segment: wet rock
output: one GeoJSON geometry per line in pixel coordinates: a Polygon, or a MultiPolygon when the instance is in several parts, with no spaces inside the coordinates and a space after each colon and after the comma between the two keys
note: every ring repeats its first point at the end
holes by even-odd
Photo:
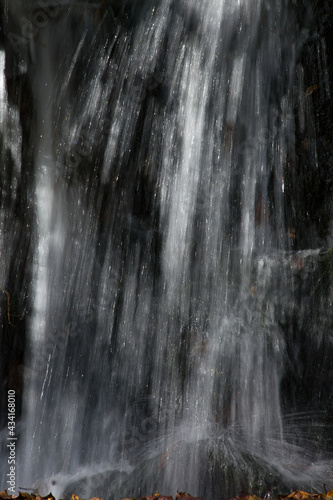
{"type": "Polygon", "coordinates": [[[67,485],[62,495],[65,500],[70,500],[73,494],[85,499],[95,497],[106,499],[110,498],[110,492],[115,490],[127,478],[127,473],[116,470],[113,470],[84,477],[67,485]]]}

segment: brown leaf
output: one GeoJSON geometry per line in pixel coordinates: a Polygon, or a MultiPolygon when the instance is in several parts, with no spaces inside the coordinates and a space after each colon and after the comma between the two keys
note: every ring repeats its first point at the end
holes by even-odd
{"type": "MultiPolygon", "coordinates": [[[[55,500],[55,498],[52,494],[51,491],[49,494],[41,498],[44,500],[55,500]]],[[[76,498],[78,498],[77,496],[76,498]]]]}
{"type": "Polygon", "coordinates": [[[187,493],[182,492],[178,492],[178,489],[177,491],[176,500],[203,500],[202,497],[194,497],[191,495],[187,493]]]}
{"type": "Polygon", "coordinates": [[[6,499],[10,499],[13,497],[10,495],[8,495],[7,490],[4,490],[0,492],[0,498],[5,500],[6,499]]]}
{"type": "Polygon", "coordinates": [[[297,490],[286,497],[289,498],[296,500],[301,500],[312,499],[316,497],[316,495],[312,495],[306,492],[299,490],[297,490]]]}
{"type": "Polygon", "coordinates": [[[296,232],[295,228],[291,228],[287,234],[287,236],[288,236],[293,239],[296,239],[296,232]]]}
{"type": "Polygon", "coordinates": [[[319,85],[317,84],[313,84],[315,85],[310,86],[307,88],[305,93],[307,97],[308,96],[311,95],[313,92],[319,88],[319,85]]]}

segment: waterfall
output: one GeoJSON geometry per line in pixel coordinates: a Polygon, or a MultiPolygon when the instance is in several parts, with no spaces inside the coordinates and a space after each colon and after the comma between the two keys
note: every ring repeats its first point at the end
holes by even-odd
{"type": "MultiPolygon", "coordinates": [[[[331,484],[332,446],[330,438],[332,363],[330,260],[330,241],[331,194],[329,140],[320,130],[315,109],[330,109],[330,78],[325,37],[311,25],[312,7],[296,1],[220,0],[71,1],[54,0],[26,3],[17,0],[2,7],[3,47],[0,52],[0,117],[3,172],[1,176],[1,273],[3,332],[12,344],[10,357],[17,370],[17,486],[60,495],[100,496],[105,500],[160,491],[173,495],[177,489],[211,498],[234,495],[240,489],[265,492],[272,488],[320,488],[322,483],[331,484]]],[[[7,474],[6,426],[1,434],[1,472],[7,474]]],[[[2,357],[6,389],[13,389],[6,357],[2,357]]]]}

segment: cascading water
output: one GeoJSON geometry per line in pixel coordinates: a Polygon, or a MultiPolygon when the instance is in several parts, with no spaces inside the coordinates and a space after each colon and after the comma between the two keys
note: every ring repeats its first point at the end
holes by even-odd
{"type": "MultiPolygon", "coordinates": [[[[315,226],[295,229],[302,207],[301,179],[297,179],[298,142],[303,135],[308,142],[303,144],[309,161],[319,169],[311,95],[317,91],[323,101],[330,99],[325,40],[317,36],[321,86],[307,88],[302,52],[311,34],[300,22],[299,4],[283,2],[248,0],[165,0],[134,3],[45,0],[28,5],[18,2],[3,5],[4,46],[0,59],[2,155],[1,287],[14,296],[10,304],[18,310],[23,358],[18,371],[24,375],[21,418],[17,429],[17,486],[50,489],[56,494],[116,497],[149,493],[157,488],[172,494],[178,489],[212,498],[250,488],[261,491],[270,487],[315,487],[332,482],[331,446],[327,436],[331,401],[322,402],[329,392],[322,378],[332,381],[332,350],[329,282],[324,291],[314,285],[322,279],[320,246],[329,246],[329,229],[323,236],[315,226]],[[296,360],[312,359],[316,371],[306,404],[293,394],[298,382],[296,360]],[[299,354],[308,342],[309,352],[299,354]]],[[[7,473],[6,428],[2,434],[2,478],[7,473]]],[[[6,328],[10,327],[8,314],[3,313],[6,328]]]]}

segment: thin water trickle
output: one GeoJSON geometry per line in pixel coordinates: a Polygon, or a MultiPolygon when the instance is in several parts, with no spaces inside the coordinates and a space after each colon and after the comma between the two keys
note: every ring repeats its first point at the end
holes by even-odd
{"type": "MultiPolygon", "coordinates": [[[[0,60],[0,114],[2,130],[10,107],[19,116],[23,132],[8,136],[2,131],[4,144],[16,158],[18,147],[27,178],[21,180],[16,162],[9,174],[25,196],[18,214],[20,228],[29,221],[28,251],[14,258],[7,254],[3,279],[10,289],[14,265],[18,263],[26,295],[26,314],[22,331],[25,342],[21,365],[24,381],[17,453],[18,484],[67,496],[114,498],[151,493],[155,489],[172,494],[178,489],[209,497],[234,495],[239,489],[261,491],[272,486],[307,488],[330,482],[331,446],[319,454],[318,426],[285,418],[285,413],[308,411],[307,404],[317,404],[319,415],[323,403],[313,384],[304,397],[295,394],[303,379],[311,380],[305,361],[331,366],[320,356],[331,341],[319,317],[331,292],[322,272],[325,255],[319,252],[319,243],[330,244],[311,228],[313,238],[302,236],[311,246],[302,246],[297,214],[304,216],[302,201],[304,194],[291,167],[301,151],[317,164],[315,126],[305,84],[307,70],[301,57],[308,27],[300,23],[298,10],[284,2],[241,0],[150,1],[138,2],[55,2],[52,12],[42,4],[20,7],[21,17],[9,6],[6,49],[24,74],[13,80],[6,73],[3,51],[0,60]],[[23,89],[24,99],[16,103],[7,97],[4,82],[23,89]],[[12,34],[29,28],[34,31],[24,43],[12,34]],[[302,441],[308,430],[313,447],[302,441]]],[[[326,41],[318,41],[326,99],[329,95],[326,41]]],[[[15,210],[8,204],[1,222],[7,235],[15,210]]],[[[322,420],[323,437],[329,425],[329,410],[322,420]]],[[[2,236],[2,252],[7,244],[2,236]]]]}

